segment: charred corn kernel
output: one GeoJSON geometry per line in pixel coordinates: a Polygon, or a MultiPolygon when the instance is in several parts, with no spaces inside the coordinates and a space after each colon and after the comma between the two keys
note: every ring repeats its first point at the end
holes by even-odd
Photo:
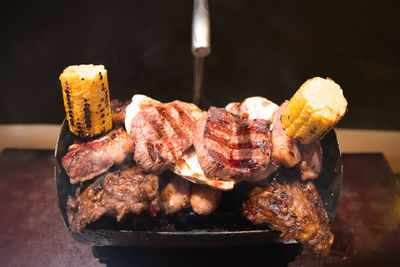
{"type": "Polygon", "coordinates": [[[284,110],[281,119],[283,128],[288,136],[293,138],[304,144],[308,144],[316,141],[320,139],[336,125],[346,112],[347,102],[339,85],[329,78],[325,79],[319,77],[315,77],[306,81],[293,96],[284,110]]]}
{"type": "Polygon", "coordinates": [[[62,87],[63,100],[70,131],[77,136],[86,137],[91,137],[108,131],[112,128],[112,124],[109,93],[108,87],[107,72],[103,65],[74,65],[66,68],[60,76],[60,80],[62,87]]]}

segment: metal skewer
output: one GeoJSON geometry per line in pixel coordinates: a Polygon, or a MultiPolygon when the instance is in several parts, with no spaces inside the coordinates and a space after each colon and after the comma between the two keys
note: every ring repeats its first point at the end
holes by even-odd
{"type": "Polygon", "coordinates": [[[208,4],[208,0],[194,0],[193,12],[192,33],[192,53],[194,56],[194,74],[193,97],[193,101],[196,105],[201,106],[201,94],[203,83],[203,78],[204,58],[211,53],[210,40],[210,26],[208,4]]]}

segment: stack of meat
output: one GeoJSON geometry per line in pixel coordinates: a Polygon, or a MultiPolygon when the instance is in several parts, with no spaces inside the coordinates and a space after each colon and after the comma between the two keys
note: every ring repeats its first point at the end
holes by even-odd
{"type": "Polygon", "coordinates": [[[317,254],[324,255],[328,253],[333,241],[326,212],[316,188],[309,180],[317,178],[321,170],[322,160],[322,151],[319,140],[323,135],[311,142],[304,144],[286,134],[282,124],[282,115],[288,104],[288,100],[279,106],[262,97],[250,97],[239,103],[231,103],[224,108],[210,107],[206,113],[193,104],[177,101],[162,103],[143,95],[134,95],[129,105],[112,101],[111,107],[114,129],[104,136],[90,141],[78,142],[70,146],[68,153],[62,158],[62,164],[73,185],[89,180],[95,181],[85,188],[78,189],[75,196],[70,196],[67,203],[70,228],[74,231],[82,231],[86,225],[98,219],[105,214],[114,216],[119,220],[126,214],[140,214],[154,217],[158,213],[173,214],[190,207],[196,214],[207,215],[216,210],[223,192],[231,190],[239,183],[253,184],[240,205],[243,217],[256,224],[268,224],[271,229],[281,231],[281,237],[285,240],[293,239],[312,246],[317,254]],[[298,179],[285,179],[282,175],[281,169],[290,170],[298,179]],[[163,181],[162,174],[167,171],[177,174],[163,181]]]}

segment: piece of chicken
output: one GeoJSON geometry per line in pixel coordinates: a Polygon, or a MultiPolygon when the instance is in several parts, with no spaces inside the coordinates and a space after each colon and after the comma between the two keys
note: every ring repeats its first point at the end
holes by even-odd
{"type": "Polygon", "coordinates": [[[278,108],[276,104],[263,97],[255,96],[257,97],[252,97],[246,98],[242,103],[236,102],[230,103],[224,108],[228,111],[232,113],[247,117],[249,120],[262,119],[269,121],[272,121],[273,115],[278,108]]]}
{"type": "Polygon", "coordinates": [[[290,182],[285,179],[281,179],[273,178],[265,183],[263,186],[257,186],[252,189],[247,200],[242,203],[243,216],[255,224],[266,224],[273,230],[281,231],[281,237],[285,242],[294,239],[300,243],[304,243],[312,247],[315,253],[322,256],[328,256],[334,237],[329,226],[329,220],[325,209],[319,194],[312,182],[300,182],[297,180],[290,182]]]}

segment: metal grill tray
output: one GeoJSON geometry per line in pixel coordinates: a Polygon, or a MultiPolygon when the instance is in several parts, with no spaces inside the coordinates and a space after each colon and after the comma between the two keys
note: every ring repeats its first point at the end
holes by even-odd
{"type": "MultiPolygon", "coordinates": [[[[55,152],[56,162],[55,173],[56,187],[59,207],[67,229],[76,241],[93,246],[124,246],[147,247],[169,247],[236,246],[261,245],[283,243],[279,236],[279,232],[272,231],[266,226],[257,226],[253,225],[242,217],[235,203],[235,191],[224,192],[219,208],[212,214],[207,216],[200,216],[189,210],[182,211],[175,215],[167,216],[161,213],[153,218],[147,218],[140,216],[126,216],[118,223],[112,218],[105,216],[90,224],[81,232],[74,232],[70,230],[67,218],[66,203],[69,195],[73,195],[77,187],[69,183],[69,178],[61,164],[61,159],[66,153],[70,145],[77,139],[68,129],[68,125],[65,120],[62,125],[55,152]]],[[[321,140],[323,152],[323,163],[321,175],[314,182],[320,194],[330,220],[332,223],[337,210],[342,182],[342,165],[340,161],[341,154],[334,129],[321,140]]]]}

